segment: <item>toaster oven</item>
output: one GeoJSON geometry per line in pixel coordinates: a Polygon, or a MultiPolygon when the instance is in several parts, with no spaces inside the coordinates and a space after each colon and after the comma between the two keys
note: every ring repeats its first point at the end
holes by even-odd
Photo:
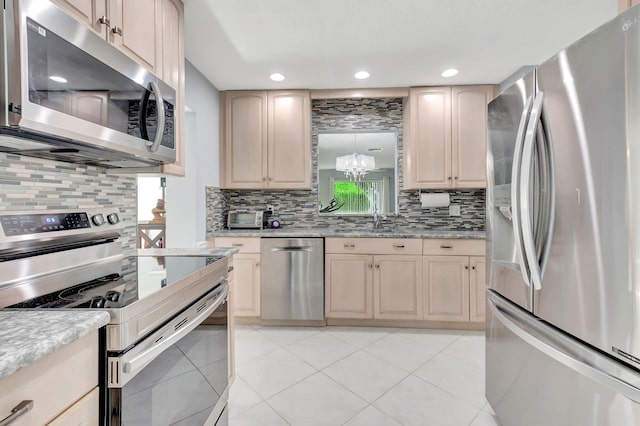
{"type": "Polygon", "coordinates": [[[229,211],[227,221],[227,225],[229,229],[262,229],[263,225],[263,211],[229,211]]]}

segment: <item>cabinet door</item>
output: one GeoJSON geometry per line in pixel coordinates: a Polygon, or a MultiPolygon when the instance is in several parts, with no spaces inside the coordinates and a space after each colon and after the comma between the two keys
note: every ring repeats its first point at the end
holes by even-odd
{"type": "Polygon", "coordinates": [[[235,316],[239,316],[260,317],[260,254],[235,254],[233,262],[234,268],[233,273],[234,297],[233,295],[235,316]]]}
{"type": "Polygon", "coordinates": [[[185,176],[185,148],[184,75],[185,71],[184,56],[183,26],[184,18],[183,6],[181,0],[163,0],[161,11],[162,30],[158,35],[161,40],[161,73],[162,79],[176,90],[177,101],[175,113],[176,117],[175,122],[176,162],[162,166],[162,173],[177,176],[185,176]]]}
{"type": "Polygon", "coordinates": [[[161,45],[157,32],[161,27],[158,0],[137,0],[133,1],[117,0],[109,0],[109,16],[111,25],[108,36],[108,40],[124,52],[151,71],[158,74],[161,45]]]}
{"type": "Polygon", "coordinates": [[[368,255],[358,255],[326,254],[325,259],[325,317],[330,318],[373,318],[372,303],[372,279],[373,257],[368,255]]]}
{"type": "Polygon", "coordinates": [[[255,91],[253,92],[225,92],[224,97],[224,139],[221,144],[223,148],[224,168],[221,173],[223,188],[251,189],[262,188],[266,185],[266,148],[267,96],[265,91],[255,91]]]}
{"type": "Polygon", "coordinates": [[[405,169],[407,173],[405,177],[405,189],[416,188],[447,188],[451,186],[451,87],[431,87],[429,88],[418,88],[410,90],[410,136],[405,154],[405,169]]]}
{"type": "Polygon", "coordinates": [[[486,257],[474,256],[469,258],[470,270],[470,321],[485,322],[486,279],[486,257]]]}
{"type": "Polygon", "coordinates": [[[374,318],[385,319],[422,319],[422,279],[421,256],[405,256],[381,255],[374,257],[375,270],[374,275],[374,318]]]}
{"type": "Polygon", "coordinates": [[[311,166],[310,95],[309,91],[277,91],[268,93],[268,178],[267,187],[282,189],[311,189],[311,166]]]}
{"type": "Polygon", "coordinates": [[[52,0],[53,2],[77,20],[85,24],[96,32],[106,38],[107,30],[107,25],[100,23],[100,18],[107,15],[106,10],[106,0],[52,0]]]}
{"type": "Polygon", "coordinates": [[[487,105],[493,96],[493,86],[460,86],[452,88],[452,162],[453,186],[463,188],[486,188],[486,155],[487,133],[487,105]]]}
{"type": "Polygon", "coordinates": [[[423,260],[424,276],[424,319],[428,320],[449,321],[469,321],[469,260],[467,256],[425,256],[423,260]]]}

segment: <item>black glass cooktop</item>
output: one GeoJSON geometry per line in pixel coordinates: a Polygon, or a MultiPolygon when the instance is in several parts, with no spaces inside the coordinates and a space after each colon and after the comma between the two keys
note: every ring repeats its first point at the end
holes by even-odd
{"type": "Polygon", "coordinates": [[[123,259],[120,272],[101,277],[93,280],[72,285],[62,290],[54,292],[7,307],[9,308],[122,308],[158,292],[165,288],[178,282],[189,275],[222,258],[215,256],[198,257],[184,256],[132,256],[123,259]]]}

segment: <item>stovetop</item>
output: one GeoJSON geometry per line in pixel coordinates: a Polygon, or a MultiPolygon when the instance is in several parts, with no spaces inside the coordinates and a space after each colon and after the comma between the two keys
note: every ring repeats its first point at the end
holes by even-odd
{"type": "Polygon", "coordinates": [[[152,297],[164,289],[168,289],[186,277],[221,259],[221,256],[131,256],[123,258],[120,272],[111,274],[92,280],[80,283],[70,283],[67,288],[9,306],[8,309],[68,309],[72,308],[109,309],[124,308],[142,300],[152,297]]]}

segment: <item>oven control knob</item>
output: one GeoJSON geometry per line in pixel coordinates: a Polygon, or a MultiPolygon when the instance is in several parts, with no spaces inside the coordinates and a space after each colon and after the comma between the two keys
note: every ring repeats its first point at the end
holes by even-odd
{"type": "Polygon", "coordinates": [[[105,223],[105,219],[103,215],[104,214],[95,214],[97,215],[93,215],[91,218],[92,221],[95,226],[100,226],[104,224],[105,223]]]}
{"type": "Polygon", "coordinates": [[[107,219],[110,224],[116,224],[120,222],[120,219],[117,213],[112,213],[107,215],[107,219]]]}

